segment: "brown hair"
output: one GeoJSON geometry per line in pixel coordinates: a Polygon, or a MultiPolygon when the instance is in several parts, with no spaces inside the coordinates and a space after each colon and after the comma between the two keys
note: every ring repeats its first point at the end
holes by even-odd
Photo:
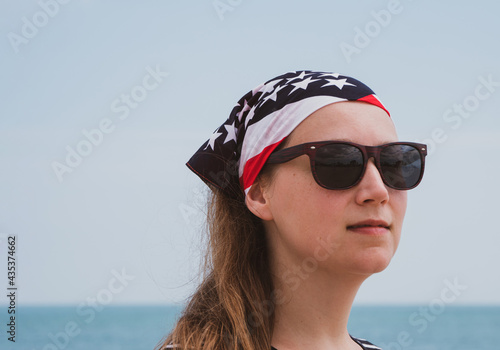
{"type": "Polygon", "coordinates": [[[269,260],[264,227],[261,221],[249,211],[244,202],[244,195],[241,190],[236,195],[230,195],[217,188],[211,187],[207,211],[208,237],[208,247],[205,257],[203,281],[193,295],[173,330],[155,349],[161,349],[169,344],[179,349],[201,350],[220,349],[270,350],[274,310],[272,295],[273,286],[269,266],[269,260]]]}

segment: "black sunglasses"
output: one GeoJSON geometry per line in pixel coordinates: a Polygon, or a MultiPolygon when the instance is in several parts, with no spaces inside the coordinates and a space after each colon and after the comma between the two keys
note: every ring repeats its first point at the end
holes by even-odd
{"type": "Polygon", "coordinates": [[[313,142],[301,144],[272,153],[266,163],[274,164],[287,162],[304,154],[309,155],[312,174],[316,182],[323,188],[334,190],[348,189],[358,184],[364,175],[367,165],[368,159],[372,157],[384,183],[391,188],[399,190],[408,190],[418,186],[423,176],[427,146],[424,144],[408,142],[396,142],[375,146],[366,146],[344,141],[325,141],[321,142],[313,142]]]}

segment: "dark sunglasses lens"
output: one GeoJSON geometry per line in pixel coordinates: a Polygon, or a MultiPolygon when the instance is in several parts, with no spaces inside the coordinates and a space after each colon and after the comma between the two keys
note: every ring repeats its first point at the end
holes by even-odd
{"type": "Polygon", "coordinates": [[[317,181],[322,185],[330,189],[340,189],[352,186],[361,176],[363,169],[363,154],[359,149],[351,145],[339,144],[331,144],[317,148],[315,160],[315,173],[317,181]]]}
{"type": "Polygon", "coordinates": [[[393,145],[383,148],[380,154],[381,171],[385,181],[390,186],[397,189],[409,189],[416,185],[420,177],[422,166],[420,154],[418,150],[414,146],[406,145],[393,145]]]}

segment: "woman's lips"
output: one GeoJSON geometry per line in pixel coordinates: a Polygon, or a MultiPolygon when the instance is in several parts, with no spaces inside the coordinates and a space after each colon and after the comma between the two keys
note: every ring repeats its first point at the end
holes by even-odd
{"type": "Polygon", "coordinates": [[[354,232],[362,234],[381,235],[389,232],[390,227],[388,223],[384,221],[380,220],[364,220],[366,221],[359,222],[353,225],[347,226],[347,229],[354,232]]]}

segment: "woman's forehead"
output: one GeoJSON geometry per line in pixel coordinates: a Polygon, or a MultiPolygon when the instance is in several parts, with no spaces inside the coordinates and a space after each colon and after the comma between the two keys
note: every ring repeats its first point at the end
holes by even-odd
{"type": "Polygon", "coordinates": [[[287,147],[297,144],[308,142],[333,140],[354,142],[368,145],[374,143],[380,144],[384,143],[397,141],[397,134],[392,120],[385,111],[368,103],[360,102],[342,102],[328,105],[318,110],[310,115],[295,128],[286,140],[287,147]]]}

